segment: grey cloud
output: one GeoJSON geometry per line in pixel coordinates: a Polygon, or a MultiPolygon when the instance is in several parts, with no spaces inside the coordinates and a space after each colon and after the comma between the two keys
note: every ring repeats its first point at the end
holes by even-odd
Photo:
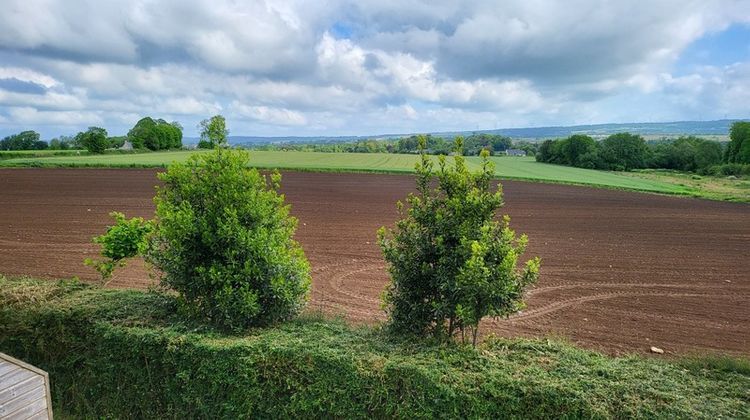
{"type": "Polygon", "coordinates": [[[32,94],[40,95],[46,93],[46,88],[39,84],[31,82],[25,81],[20,80],[16,78],[5,78],[0,80],[0,89],[8,91],[21,93],[32,94]]]}
{"type": "Polygon", "coordinates": [[[707,32],[720,31],[734,22],[750,22],[750,2],[739,0],[668,0],[603,2],[596,0],[573,0],[568,2],[490,1],[423,1],[379,0],[307,2],[188,0],[179,1],[5,0],[0,28],[0,114],[28,122],[50,120],[58,127],[68,115],[73,125],[92,115],[123,130],[141,114],[156,114],[184,121],[189,133],[208,112],[231,112],[240,128],[251,129],[260,121],[263,129],[355,130],[391,124],[397,127],[474,125],[486,120],[488,124],[563,123],[607,116],[595,106],[609,99],[651,94],[657,102],[698,114],[701,103],[689,107],[675,104],[679,99],[688,104],[699,97],[723,109],[742,109],[750,94],[738,81],[740,69],[710,70],[691,80],[665,77],[684,47],[707,32]],[[55,81],[54,90],[38,83],[41,76],[55,81]],[[689,83],[700,83],[706,91],[691,92],[689,83]],[[350,40],[336,30],[337,25],[351,31],[350,40]],[[706,92],[713,88],[721,88],[710,97],[706,92]],[[394,118],[401,113],[408,122],[394,118]]]}

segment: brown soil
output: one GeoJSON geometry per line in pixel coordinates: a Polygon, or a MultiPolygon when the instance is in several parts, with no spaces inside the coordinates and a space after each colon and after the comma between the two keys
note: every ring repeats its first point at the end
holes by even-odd
{"type": "MultiPolygon", "coordinates": [[[[612,353],[647,352],[652,344],[670,353],[713,351],[750,355],[750,205],[568,186],[507,181],[504,185],[506,204],[502,212],[511,215],[513,228],[531,238],[527,254],[542,257],[542,276],[537,286],[529,293],[527,310],[511,319],[486,322],[483,330],[504,336],[563,336],[578,344],[612,353]]],[[[155,170],[31,169],[0,169],[0,273],[51,278],[77,277],[96,280],[95,272],[81,263],[85,257],[95,257],[97,249],[90,239],[104,231],[110,210],[122,211],[128,216],[152,217],[155,170]]],[[[353,321],[370,322],[385,319],[378,300],[388,278],[375,239],[378,227],[392,224],[396,218],[395,202],[412,190],[414,183],[411,176],[347,174],[284,173],[283,190],[300,222],[297,236],[311,261],[314,282],[311,308],[344,314],[353,321]]],[[[151,283],[141,261],[116,272],[113,287],[144,287],[151,283]]]]}

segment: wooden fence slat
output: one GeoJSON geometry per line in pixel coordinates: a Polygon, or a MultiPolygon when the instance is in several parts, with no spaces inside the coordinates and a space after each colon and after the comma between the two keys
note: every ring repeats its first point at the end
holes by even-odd
{"type": "Polygon", "coordinates": [[[7,373],[13,370],[15,370],[19,368],[19,366],[1,359],[0,360],[0,377],[4,376],[7,373]]]}
{"type": "Polygon", "coordinates": [[[24,420],[34,414],[47,409],[47,401],[42,394],[42,397],[33,401],[32,403],[21,408],[12,413],[5,417],[0,417],[0,419],[5,420],[24,420]]]}
{"type": "Polygon", "coordinates": [[[49,378],[47,373],[37,367],[0,352],[0,420],[24,420],[32,417],[36,418],[53,419],[50,395],[49,378]]]}
{"type": "Polygon", "coordinates": [[[4,383],[4,378],[8,375],[9,375],[24,368],[17,365],[11,364],[10,365],[10,366],[2,371],[1,373],[0,371],[0,384],[4,383]]]}
{"type": "Polygon", "coordinates": [[[41,386],[45,384],[44,378],[37,375],[35,375],[23,381],[19,382],[5,389],[0,388],[0,405],[38,386],[41,386]]]}
{"type": "Polygon", "coordinates": [[[47,407],[45,407],[38,412],[28,417],[27,420],[46,420],[50,419],[47,407]]]}
{"type": "MultiPolygon", "coordinates": [[[[39,375],[33,372],[29,371],[25,369],[20,369],[6,375],[2,378],[0,378],[0,389],[10,388],[11,387],[28,379],[39,375]]],[[[4,403],[4,400],[0,399],[0,403],[4,403]]]]}
{"type": "MultiPolygon", "coordinates": [[[[0,405],[0,420],[10,416],[15,412],[28,406],[40,399],[45,400],[46,405],[45,392],[45,386],[40,386],[20,395],[4,404],[0,405]]],[[[29,414],[36,412],[36,409],[29,414]]]]}

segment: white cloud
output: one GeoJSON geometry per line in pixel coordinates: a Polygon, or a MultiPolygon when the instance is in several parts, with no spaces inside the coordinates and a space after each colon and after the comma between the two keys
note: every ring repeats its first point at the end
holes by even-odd
{"type": "Polygon", "coordinates": [[[34,83],[45,87],[46,88],[51,88],[60,84],[57,80],[50,76],[27,68],[11,67],[0,67],[0,79],[15,79],[26,82],[34,83]]]}
{"type": "Polygon", "coordinates": [[[51,92],[47,92],[42,95],[10,92],[0,89],[0,106],[24,106],[42,109],[69,110],[79,110],[85,108],[85,98],[72,94],[51,92]]]}
{"type": "Polygon", "coordinates": [[[689,119],[747,115],[749,64],[741,62],[727,67],[706,66],[684,74],[673,67],[687,45],[705,35],[721,31],[733,24],[750,22],[750,3],[742,0],[670,0],[601,2],[597,0],[545,1],[458,1],[334,0],[330,2],[199,0],[174,1],[6,0],[0,22],[0,112],[5,121],[0,131],[24,124],[85,126],[101,123],[122,134],[143,114],[182,121],[191,136],[199,119],[225,111],[234,134],[362,134],[375,132],[428,131],[642,119],[646,108],[650,117],[689,119]]]}
{"type": "Polygon", "coordinates": [[[9,110],[9,117],[15,123],[37,125],[85,126],[103,125],[103,120],[96,112],[82,111],[40,111],[31,107],[11,107],[9,110]]]}
{"type": "Polygon", "coordinates": [[[278,108],[263,106],[252,106],[239,103],[236,101],[230,105],[230,111],[241,118],[247,118],[269,124],[276,124],[284,126],[301,126],[307,124],[307,119],[301,113],[282,108],[278,108]]]}

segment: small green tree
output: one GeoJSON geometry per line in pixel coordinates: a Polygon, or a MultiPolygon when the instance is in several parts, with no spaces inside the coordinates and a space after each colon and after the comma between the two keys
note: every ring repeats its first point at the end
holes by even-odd
{"type": "Polygon", "coordinates": [[[220,115],[216,115],[209,119],[205,119],[200,122],[199,127],[201,131],[200,135],[199,148],[207,148],[226,147],[227,145],[229,132],[226,127],[226,122],[224,117],[220,115]]]}
{"type": "Polygon", "coordinates": [[[399,202],[398,207],[402,217],[393,230],[381,228],[378,234],[379,243],[389,267],[391,281],[384,294],[384,305],[390,316],[390,327],[396,332],[450,338],[459,330],[463,338],[469,331],[475,344],[481,319],[487,316],[507,316],[524,307],[522,298],[524,289],[537,279],[540,261],[537,257],[527,262],[523,270],[517,270],[517,260],[525,250],[527,239],[525,235],[517,237],[509,227],[509,219],[495,220],[496,212],[503,203],[501,187],[491,192],[491,180],[495,172],[487,151],[482,152],[482,170],[471,174],[462,155],[462,138],[457,138],[454,165],[448,165],[441,155],[437,172],[433,171],[433,163],[425,152],[425,138],[420,137],[421,158],[416,167],[418,193],[407,196],[408,210],[399,202]],[[431,183],[437,175],[437,188],[432,188],[431,183]]]}
{"type": "Polygon", "coordinates": [[[74,140],[91,153],[99,154],[103,153],[109,145],[109,142],[107,138],[107,132],[104,128],[96,127],[90,127],[86,132],[79,132],[74,140]]]}
{"type": "Polygon", "coordinates": [[[156,210],[155,229],[146,259],[160,270],[162,284],[180,293],[186,308],[199,312],[218,325],[232,329],[268,324],[287,319],[298,313],[305,306],[310,286],[309,266],[300,245],[292,239],[298,221],[289,215],[289,207],[279,193],[280,175],[263,176],[255,169],[248,167],[249,153],[242,151],[218,149],[211,153],[193,155],[185,164],[174,164],[158,177],[165,183],[155,196],[156,210]]]}
{"type": "Polygon", "coordinates": [[[127,259],[139,255],[143,255],[147,248],[148,236],[153,230],[153,222],[138,218],[126,219],[122,213],[113,212],[109,214],[115,219],[115,225],[109,226],[105,234],[94,238],[93,241],[102,247],[101,255],[106,258],[102,260],[95,260],[88,258],[84,261],[85,264],[94,268],[99,272],[102,278],[102,283],[107,283],[111,278],[115,268],[124,266],[127,259]]]}

